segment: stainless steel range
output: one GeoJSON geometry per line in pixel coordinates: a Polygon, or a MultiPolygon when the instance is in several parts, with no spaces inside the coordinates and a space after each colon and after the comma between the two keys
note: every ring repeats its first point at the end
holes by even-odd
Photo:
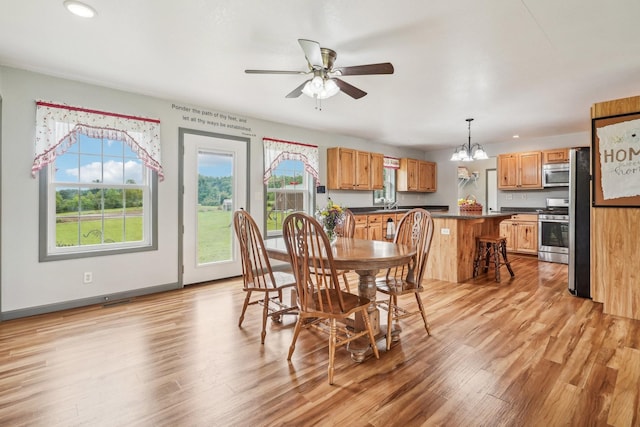
{"type": "Polygon", "coordinates": [[[538,243],[539,241],[538,256],[539,260],[543,261],[569,264],[569,199],[564,199],[546,198],[547,208],[538,211],[538,243]]]}

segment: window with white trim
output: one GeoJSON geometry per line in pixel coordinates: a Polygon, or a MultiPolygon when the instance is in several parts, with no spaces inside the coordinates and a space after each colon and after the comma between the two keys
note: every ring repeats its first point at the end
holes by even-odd
{"type": "Polygon", "coordinates": [[[298,160],[285,160],[278,165],[273,171],[267,184],[266,213],[267,231],[267,235],[280,235],[282,232],[282,224],[284,220],[291,212],[302,211],[312,214],[313,212],[312,206],[313,188],[313,177],[305,171],[303,162],[298,160]]]}
{"type": "Polygon", "coordinates": [[[268,138],[263,138],[264,172],[263,181],[266,187],[266,195],[265,212],[267,236],[282,235],[282,222],[291,213],[297,211],[303,211],[313,215],[315,188],[318,182],[318,147],[314,145],[268,138]]]}
{"type": "Polygon", "coordinates": [[[396,171],[399,167],[399,159],[385,156],[384,158],[383,179],[383,189],[379,190],[374,190],[373,195],[373,201],[374,205],[388,205],[396,202],[396,171]]]}
{"type": "Polygon", "coordinates": [[[131,121],[140,119],[115,115],[122,129],[115,128],[111,118],[108,113],[102,113],[62,106],[62,110],[69,109],[71,114],[61,114],[55,111],[38,115],[37,134],[48,138],[46,145],[37,139],[33,172],[39,171],[40,183],[40,260],[43,261],[157,249],[157,184],[161,169],[158,160],[159,151],[152,156],[153,148],[144,140],[153,141],[145,133],[145,126],[131,125],[131,121]]]}

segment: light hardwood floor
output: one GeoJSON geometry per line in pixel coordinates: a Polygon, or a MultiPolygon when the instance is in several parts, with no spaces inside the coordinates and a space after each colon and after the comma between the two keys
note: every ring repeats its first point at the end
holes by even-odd
{"type": "Polygon", "coordinates": [[[287,317],[281,325],[269,322],[265,345],[260,344],[260,309],[251,306],[242,329],[236,325],[243,298],[239,278],[134,299],[130,303],[108,307],[95,306],[0,323],[0,426],[224,426],[228,425],[453,426],[640,426],[640,322],[602,314],[602,305],[571,296],[567,291],[567,267],[524,257],[511,261],[517,277],[498,284],[485,275],[467,284],[427,281],[423,295],[433,336],[426,335],[420,318],[403,322],[402,340],[384,352],[384,341],[379,342],[380,361],[370,357],[361,364],[352,362],[345,348],[336,353],[335,386],[327,383],[327,337],[302,334],[290,364],[286,359],[295,317],[287,317]]]}

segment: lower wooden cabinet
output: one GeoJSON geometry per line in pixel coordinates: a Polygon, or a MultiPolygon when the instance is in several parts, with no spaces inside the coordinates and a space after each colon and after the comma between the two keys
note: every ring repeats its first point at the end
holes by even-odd
{"type": "Polygon", "coordinates": [[[538,219],[536,214],[515,214],[509,219],[502,221],[500,225],[500,232],[501,236],[506,238],[507,251],[513,252],[536,255],[538,251],[538,219]]]}
{"type": "Polygon", "coordinates": [[[372,214],[366,215],[355,215],[355,228],[354,237],[356,238],[372,240],[385,240],[386,226],[386,215],[382,214],[372,214]]]}

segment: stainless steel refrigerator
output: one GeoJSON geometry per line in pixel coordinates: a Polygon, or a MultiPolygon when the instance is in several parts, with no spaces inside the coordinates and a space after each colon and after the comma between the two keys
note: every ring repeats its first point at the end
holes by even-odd
{"type": "Polygon", "coordinates": [[[590,299],[590,210],[591,206],[590,199],[591,194],[590,185],[591,178],[590,171],[590,147],[579,147],[570,149],[569,209],[569,261],[568,288],[573,295],[590,299]]]}

